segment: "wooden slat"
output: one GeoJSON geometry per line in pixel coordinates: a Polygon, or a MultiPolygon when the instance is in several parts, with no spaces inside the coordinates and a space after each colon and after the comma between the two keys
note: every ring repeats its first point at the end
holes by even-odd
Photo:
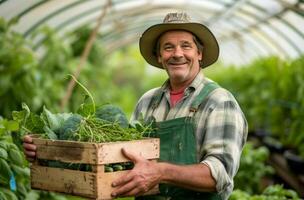
{"type": "MultiPolygon", "coordinates": [[[[97,180],[98,190],[97,188],[98,194],[99,199],[103,200],[107,199],[111,199],[111,194],[114,189],[111,185],[113,181],[126,174],[129,173],[130,170],[124,170],[126,171],[121,171],[106,173],[97,176],[97,180]]],[[[143,195],[148,195],[155,194],[159,193],[158,185],[157,185],[145,194],[143,195]]]]}
{"type": "Polygon", "coordinates": [[[92,143],[54,140],[35,138],[34,137],[33,142],[37,147],[37,158],[41,159],[52,160],[57,160],[63,162],[79,163],[94,164],[104,164],[122,162],[129,161],[123,155],[121,151],[122,148],[138,154],[148,159],[154,159],[159,158],[159,138],[148,138],[140,140],[128,141],[117,142],[101,143],[92,143]]]}
{"type": "Polygon", "coordinates": [[[91,149],[89,148],[95,149],[96,147],[94,146],[98,143],[84,142],[75,141],[63,140],[56,140],[46,139],[38,138],[38,137],[36,134],[33,138],[33,143],[37,145],[44,145],[53,146],[70,147],[82,148],[91,149]]]}
{"type": "MultiPolygon", "coordinates": [[[[93,199],[104,200],[112,199],[111,194],[114,188],[111,185],[113,181],[124,175],[131,170],[117,171],[118,172],[101,173],[85,172],[81,171],[64,169],[48,167],[44,167],[33,164],[31,167],[31,185],[32,189],[37,189],[58,192],[85,197],[93,199]]],[[[143,195],[148,195],[155,194],[159,193],[158,185],[143,195]]]]}
{"type": "Polygon", "coordinates": [[[96,183],[96,174],[91,172],[87,172],[72,170],[62,169],[58,168],[44,167],[33,164],[31,167],[31,187],[34,189],[39,189],[57,192],[61,192],[66,193],[73,195],[77,195],[85,197],[93,198],[97,198],[96,183]]]}
{"type": "Polygon", "coordinates": [[[50,143],[42,145],[37,145],[37,158],[41,159],[52,160],[57,160],[63,162],[77,163],[96,164],[97,162],[97,158],[96,154],[97,150],[96,149],[88,148],[90,149],[74,147],[58,146],[52,146],[50,143]]]}
{"type": "Polygon", "coordinates": [[[140,155],[147,159],[154,159],[159,158],[159,151],[160,153],[159,144],[160,142],[158,138],[148,138],[150,139],[136,140],[132,141],[120,142],[107,143],[99,144],[98,151],[98,164],[106,164],[110,163],[125,162],[129,160],[122,154],[121,149],[124,148],[129,151],[140,155]]]}

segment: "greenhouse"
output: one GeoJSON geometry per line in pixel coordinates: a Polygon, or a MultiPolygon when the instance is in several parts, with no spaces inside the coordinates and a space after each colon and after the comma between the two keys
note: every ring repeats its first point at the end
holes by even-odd
{"type": "Polygon", "coordinates": [[[78,0],[0,0],[0,200],[40,200],[123,199],[127,200],[144,199],[192,199],[267,200],[304,199],[304,74],[304,0],[78,0]],[[165,130],[168,135],[162,135],[166,122],[173,124],[165,130]],[[155,179],[147,180],[152,173],[159,173],[155,179]],[[186,130],[188,124],[192,132],[190,140],[186,130]]]}

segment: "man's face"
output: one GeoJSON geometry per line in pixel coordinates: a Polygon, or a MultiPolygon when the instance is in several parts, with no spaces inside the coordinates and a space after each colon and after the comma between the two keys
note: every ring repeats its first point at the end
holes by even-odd
{"type": "Polygon", "coordinates": [[[178,31],[169,31],[163,34],[160,38],[160,50],[158,58],[158,62],[161,63],[164,68],[167,72],[169,76],[171,82],[180,84],[181,83],[192,81],[200,69],[199,62],[202,58],[202,52],[199,52],[197,47],[193,39],[193,35],[189,32],[177,30],[178,31]]]}

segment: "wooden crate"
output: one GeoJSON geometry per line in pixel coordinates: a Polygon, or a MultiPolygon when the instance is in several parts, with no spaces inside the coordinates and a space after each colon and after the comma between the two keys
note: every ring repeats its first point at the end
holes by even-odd
{"type": "MultiPolygon", "coordinates": [[[[54,160],[69,163],[77,163],[90,164],[92,167],[92,172],[80,171],[76,170],[48,167],[40,165],[39,162],[34,162],[31,166],[31,187],[34,189],[38,189],[64,193],[99,200],[111,199],[111,193],[113,189],[111,186],[112,181],[124,174],[129,172],[129,170],[110,172],[104,172],[105,164],[125,162],[129,161],[122,155],[121,150],[123,148],[139,154],[147,159],[155,161],[159,158],[159,144],[160,142],[158,138],[147,138],[140,140],[104,143],[97,143],[81,142],[57,140],[41,139],[37,137],[33,137],[33,142],[37,147],[37,159],[54,160]]],[[[149,191],[145,195],[158,193],[158,186],[149,191]]]]}

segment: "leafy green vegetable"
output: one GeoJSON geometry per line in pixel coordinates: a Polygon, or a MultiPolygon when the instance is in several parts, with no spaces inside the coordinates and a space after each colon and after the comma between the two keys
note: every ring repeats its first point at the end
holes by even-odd
{"type": "Polygon", "coordinates": [[[104,120],[110,122],[114,123],[118,123],[121,127],[126,128],[129,126],[128,120],[125,114],[122,110],[122,109],[114,105],[108,104],[107,104],[100,107],[96,110],[96,117],[104,120]]]}
{"type": "MultiPolygon", "coordinates": [[[[51,139],[69,140],[89,142],[105,142],[122,141],[137,140],[142,138],[144,134],[151,130],[150,126],[145,126],[137,123],[137,128],[129,125],[125,115],[122,110],[118,107],[110,104],[97,109],[98,113],[94,115],[89,115],[85,117],[78,114],[68,113],[58,113],[54,114],[45,107],[40,115],[30,112],[26,104],[23,105],[23,110],[18,112],[16,111],[13,112],[14,119],[19,122],[20,128],[28,133],[40,133],[43,137],[51,139]]],[[[84,103],[83,108],[89,108],[84,103]]]]}
{"type": "Polygon", "coordinates": [[[43,133],[44,131],[43,126],[44,128],[44,123],[40,117],[34,113],[31,112],[28,106],[24,103],[22,103],[22,110],[20,111],[13,111],[12,114],[14,120],[19,123],[20,128],[24,131],[28,133],[43,133]]]}
{"type": "Polygon", "coordinates": [[[49,111],[46,107],[43,107],[43,112],[41,114],[41,118],[44,122],[45,126],[46,126],[51,130],[55,132],[59,132],[58,131],[62,126],[67,119],[73,114],[69,113],[60,113],[54,114],[49,111]]]}
{"type": "Polygon", "coordinates": [[[64,122],[59,131],[59,139],[64,140],[75,140],[77,139],[75,134],[78,130],[80,125],[81,119],[82,121],[82,116],[81,116],[77,114],[74,114],[71,116],[64,122]]]}

